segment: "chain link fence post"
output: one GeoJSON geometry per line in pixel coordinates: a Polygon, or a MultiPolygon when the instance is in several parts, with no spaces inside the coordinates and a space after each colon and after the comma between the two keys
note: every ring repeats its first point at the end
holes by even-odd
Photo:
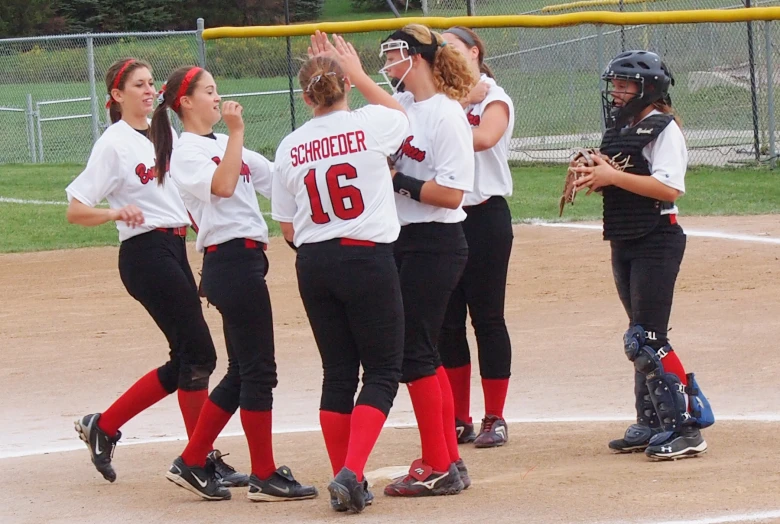
{"type": "Polygon", "coordinates": [[[25,115],[27,130],[28,147],[29,149],[31,162],[36,164],[37,160],[36,146],[35,129],[35,115],[33,105],[32,95],[28,93],[26,97],[26,111],[25,115]]]}
{"type": "Polygon", "coordinates": [[[92,37],[87,37],[86,41],[87,57],[88,80],[89,80],[91,110],[92,120],[92,129],[93,143],[97,141],[100,136],[100,125],[99,106],[97,96],[95,73],[94,44],[92,37]]]}
{"type": "Polygon", "coordinates": [[[202,68],[206,69],[206,49],[205,42],[202,35],[205,28],[205,22],[203,18],[198,18],[196,22],[197,32],[198,60],[198,65],[202,68]]]}
{"type": "Polygon", "coordinates": [[[774,83],[772,33],[772,22],[767,20],[764,24],[765,46],[766,73],[767,83],[767,97],[768,117],[767,121],[768,129],[769,155],[769,161],[770,169],[774,169],[776,165],[775,123],[774,114],[774,83]]]}

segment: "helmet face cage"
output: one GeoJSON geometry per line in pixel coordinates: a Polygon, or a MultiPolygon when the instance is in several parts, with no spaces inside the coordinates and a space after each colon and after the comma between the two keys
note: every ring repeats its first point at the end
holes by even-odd
{"type": "Polygon", "coordinates": [[[603,116],[606,128],[610,129],[625,125],[634,115],[646,106],[642,101],[645,94],[645,85],[644,78],[639,75],[632,76],[616,74],[613,72],[607,72],[602,77],[604,84],[602,91],[602,102],[603,116]],[[637,83],[639,87],[637,93],[630,93],[634,96],[621,106],[615,104],[614,93],[627,94],[627,90],[617,90],[614,84],[614,80],[637,83]]]}
{"type": "Polygon", "coordinates": [[[402,84],[404,79],[411,70],[412,66],[412,56],[410,52],[408,43],[402,40],[390,40],[382,42],[379,55],[380,58],[384,57],[388,51],[400,50],[402,58],[394,63],[387,64],[378,71],[382,74],[385,80],[391,87],[394,94],[398,92],[398,86],[402,84]],[[391,80],[387,74],[389,69],[404,62],[408,62],[408,68],[400,78],[391,80]]]}

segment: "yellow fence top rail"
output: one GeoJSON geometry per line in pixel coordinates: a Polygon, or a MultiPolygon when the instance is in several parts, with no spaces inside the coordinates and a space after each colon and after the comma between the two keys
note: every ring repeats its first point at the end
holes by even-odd
{"type": "Polygon", "coordinates": [[[374,31],[393,31],[411,23],[423,24],[435,29],[444,29],[458,25],[479,28],[523,27],[530,28],[560,27],[583,24],[626,25],[659,24],[726,23],[780,19],[780,7],[763,7],[726,10],[719,9],[645,12],[617,12],[595,11],[550,15],[521,15],[438,17],[417,17],[382,19],[345,22],[327,22],[292,25],[234,27],[222,27],[206,29],[203,33],[203,38],[209,40],[226,38],[307,36],[313,34],[315,30],[341,34],[374,31]]]}
{"type": "Polygon", "coordinates": [[[546,6],[541,9],[541,12],[550,12],[581,8],[586,7],[593,7],[611,5],[617,5],[621,3],[626,4],[649,3],[660,0],[580,0],[582,1],[577,1],[560,4],[550,5],[546,6]]]}

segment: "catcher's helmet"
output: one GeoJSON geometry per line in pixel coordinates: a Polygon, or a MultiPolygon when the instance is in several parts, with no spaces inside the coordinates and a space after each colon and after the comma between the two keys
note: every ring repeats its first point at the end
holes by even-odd
{"type": "Polygon", "coordinates": [[[611,60],[600,77],[605,83],[602,93],[602,103],[604,120],[606,128],[623,127],[645,108],[657,101],[663,100],[671,106],[671,101],[668,91],[670,86],[674,84],[674,79],[670,71],[657,54],[649,51],[639,50],[622,52],[611,60]],[[639,84],[639,91],[636,96],[623,106],[617,106],[610,98],[610,83],[616,79],[635,82],[639,84]]]}

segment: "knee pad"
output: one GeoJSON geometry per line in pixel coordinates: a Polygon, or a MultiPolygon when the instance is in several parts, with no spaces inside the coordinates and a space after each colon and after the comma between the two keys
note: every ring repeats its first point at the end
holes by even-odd
{"type": "Polygon", "coordinates": [[[161,385],[168,394],[171,394],[177,391],[179,382],[179,361],[170,361],[165,364],[157,368],[157,375],[161,385]]]}
{"type": "Polygon", "coordinates": [[[639,355],[641,348],[646,345],[646,332],[640,325],[636,325],[630,327],[625,333],[623,337],[624,346],[624,350],[628,359],[633,363],[639,355]]]}
{"type": "Polygon", "coordinates": [[[178,384],[180,389],[187,391],[195,391],[208,389],[209,379],[216,366],[216,362],[207,364],[183,366],[180,372],[179,380],[178,384]]]}

